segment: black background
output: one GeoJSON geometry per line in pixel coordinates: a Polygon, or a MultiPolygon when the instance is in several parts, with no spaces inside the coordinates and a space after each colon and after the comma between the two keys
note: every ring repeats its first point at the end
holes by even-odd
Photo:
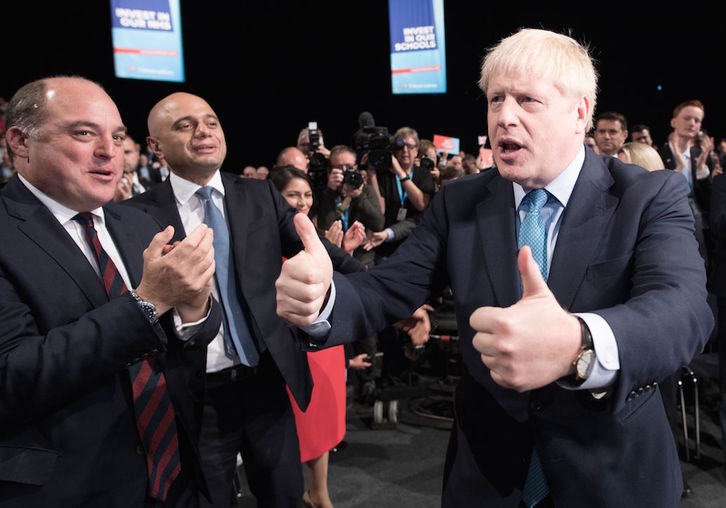
{"type": "Polygon", "coordinates": [[[537,27],[570,33],[576,40],[589,43],[600,76],[597,112],[612,110],[624,113],[630,124],[650,124],[655,142],[662,143],[667,135],[673,106],[686,99],[700,98],[706,106],[705,126],[714,136],[726,135],[721,122],[726,104],[721,100],[724,83],[723,23],[702,4],[654,7],[583,2],[566,6],[535,5],[513,2],[483,2],[445,1],[445,17],[448,93],[440,95],[395,96],[391,95],[387,0],[325,2],[181,0],[186,83],[166,83],[114,78],[109,2],[105,0],[48,3],[27,1],[2,7],[3,70],[0,74],[0,94],[8,100],[19,86],[33,79],[55,74],[79,74],[102,83],[117,103],[130,133],[140,141],[146,136],[146,113],[157,100],[178,89],[199,94],[209,101],[221,119],[229,146],[225,170],[240,172],[244,164],[271,165],[280,148],[295,144],[298,131],[314,120],[324,132],[327,147],[351,141],[360,111],[371,111],[377,123],[393,130],[407,124],[417,129],[421,137],[430,138],[435,133],[460,137],[464,151],[476,152],[476,136],[487,132],[485,99],[476,85],[484,50],[520,27],[537,27]]]}

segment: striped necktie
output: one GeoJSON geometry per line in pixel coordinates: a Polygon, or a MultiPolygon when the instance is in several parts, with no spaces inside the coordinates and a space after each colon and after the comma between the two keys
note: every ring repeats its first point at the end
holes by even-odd
{"type": "MultiPolygon", "coordinates": [[[[154,499],[165,501],[169,488],[179,474],[181,467],[179,455],[177,432],[173,407],[166,385],[166,381],[163,372],[154,370],[151,361],[147,359],[136,363],[129,368],[137,427],[146,455],[147,469],[149,480],[149,496],[154,499]]],[[[73,219],[80,223],[84,229],[86,241],[92,248],[109,300],[127,293],[127,288],[114,263],[102,248],[90,212],[76,214],[73,219]]]]}
{"type": "MultiPolygon", "coordinates": [[[[549,195],[545,189],[535,189],[526,194],[520,205],[528,204],[528,209],[520,225],[518,237],[519,249],[526,245],[530,246],[533,257],[538,264],[541,273],[544,279],[548,279],[547,232],[540,214],[542,207],[546,204],[549,195]]],[[[534,448],[532,454],[522,495],[522,501],[529,508],[536,506],[548,494],[549,490],[542,466],[536,448],[534,448]]]]}

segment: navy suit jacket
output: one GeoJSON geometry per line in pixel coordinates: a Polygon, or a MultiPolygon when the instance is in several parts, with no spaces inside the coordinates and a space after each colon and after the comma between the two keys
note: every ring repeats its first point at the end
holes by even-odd
{"type": "Polygon", "coordinates": [[[472,343],[474,332],[468,323],[471,313],[480,306],[507,307],[517,302],[521,294],[517,257],[515,210],[512,183],[502,178],[495,168],[448,184],[440,190],[410,237],[387,262],[362,274],[334,275],[337,297],[331,320],[331,338],[366,335],[408,314],[427,300],[432,283],[449,283],[454,297],[464,370],[456,401],[456,420],[465,438],[451,441],[448,462],[460,454],[473,454],[482,476],[494,486],[497,494],[481,500],[473,482],[461,482],[460,505],[510,506],[504,500],[523,485],[533,444],[538,448],[555,506],[678,506],[682,488],[679,460],[657,385],[702,350],[714,322],[706,300],[704,266],[697,249],[684,178],[669,171],[650,172],[588,151],[562,220],[547,283],[561,305],[572,312],[596,312],[609,323],[617,342],[621,368],[607,398],[596,400],[586,392],[566,390],[556,383],[522,394],[495,384],[472,343]]]}
{"type": "MultiPolygon", "coordinates": [[[[293,218],[297,210],[289,206],[269,180],[247,179],[223,172],[221,176],[225,190],[225,214],[230,230],[230,239],[239,280],[240,300],[251,332],[259,344],[264,341],[290,390],[301,408],[305,409],[309,402],[313,384],[308,365],[306,351],[296,337],[296,332],[277,316],[275,282],[279,276],[283,257],[292,257],[304,248],[294,227],[293,218]]],[[[172,225],[175,229],[175,240],[181,240],[186,236],[171,185],[168,179],[145,193],[123,202],[139,208],[155,217],[163,226],[172,225]]],[[[342,272],[360,270],[364,267],[350,256],[326,243],[334,265],[342,272]]]]}
{"type": "MultiPolygon", "coordinates": [[[[128,365],[153,355],[155,365],[162,365],[175,409],[183,471],[206,492],[196,449],[201,418],[200,398],[203,392],[203,377],[194,374],[204,370],[206,344],[214,337],[221,320],[221,311],[216,303],[202,329],[184,343],[175,338],[169,312],[153,327],[129,296],[108,300],[103,283],[76,244],[49,210],[15,176],[3,190],[0,200],[0,426],[0,506],[142,506],[147,492],[147,469],[136,427],[128,365]]],[[[142,273],[142,252],[160,228],[157,222],[135,210],[110,204],[104,208],[106,224],[134,286],[139,283],[142,273]]]]}

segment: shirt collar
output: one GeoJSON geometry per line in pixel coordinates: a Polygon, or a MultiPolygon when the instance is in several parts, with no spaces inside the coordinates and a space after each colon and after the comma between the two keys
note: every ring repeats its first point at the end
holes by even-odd
{"type": "MultiPolygon", "coordinates": [[[[54,199],[34,186],[26,179],[18,173],[19,179],[42,204],[46,206],[61,224],[65,224],[73,219],[79,212],[64,205],[54,199]]],[[[105,218],[102,206],[89,211],[94,217],[94,222],[98,224],[99,219],[101,225],[105,225],[105,218]]]]}
{"type": "MultiPolygon", "coordinates": [[[[198,184],[182,178],[173,172],[170,172],[169,178],[176,200],[179,205],[184,205],[188,203],[191,198],[201,186],[198,184]]],[[[219,170],[218,169],[206,185],[211,187],[223,196],[225,195],[224,188],[219,170]]]]}
{"type": "MultiPolygon", "coordinates": [[[[583,144],[571,163],[552,181],[547,185],[544,188],[560,202],[564,208],[566,207],[584,162],[585,156],[584,144],[583,144]]],[[[522,200],[527,192],[520,184],[513,182],[514,195],[515,201],[515,209],[518,210],[522,200]]]]}

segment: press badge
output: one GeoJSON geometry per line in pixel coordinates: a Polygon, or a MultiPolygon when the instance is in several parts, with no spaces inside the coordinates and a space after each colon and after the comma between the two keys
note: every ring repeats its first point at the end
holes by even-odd
{"type": "Polygon", "coordinates": [[[407,209],[403,207],[400,207],[398,211],[396,220],[399,222],[405,220],[407,213],[407,209]]]}

